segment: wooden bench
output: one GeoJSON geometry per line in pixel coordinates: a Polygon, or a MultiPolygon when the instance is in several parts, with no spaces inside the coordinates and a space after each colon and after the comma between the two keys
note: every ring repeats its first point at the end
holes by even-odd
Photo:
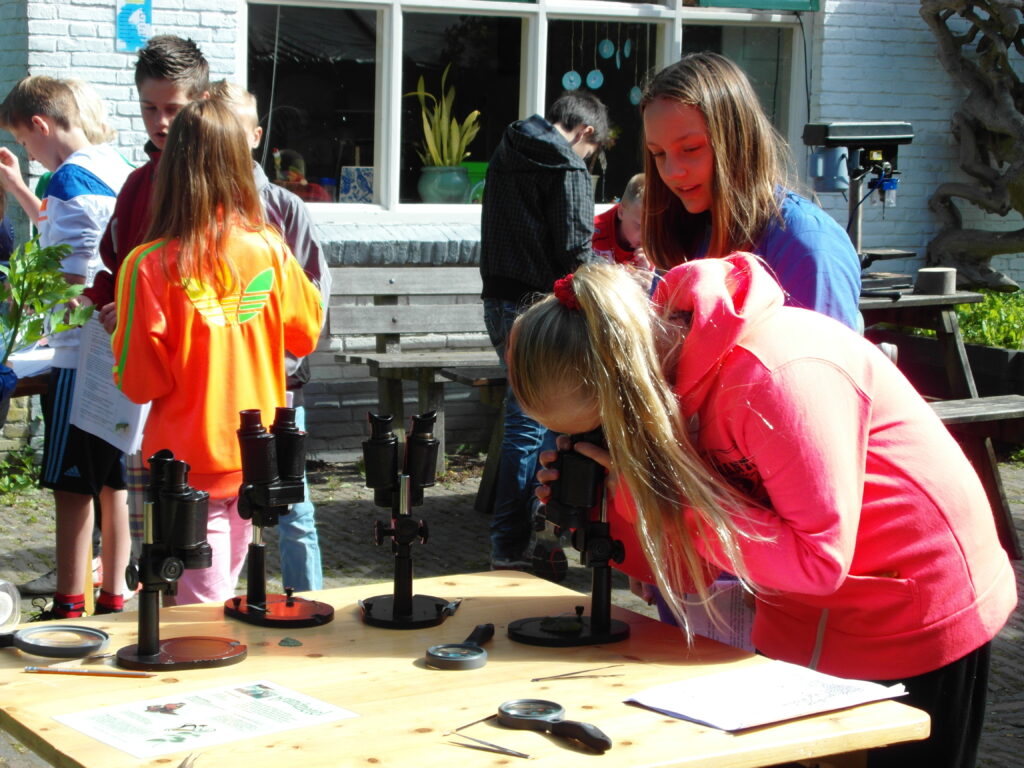
{"type": "Polygon", "coordinates": [[[403,401],[403,381],[416,382],[419,414],[436,410],[435,436],[440,440],[439,469],[443,469],[445,423],[444,402],[445,386],[460,370],[497,365],[497,356],[486,332],[480,298],[481,280],[478,267],[398,266],[390,267],[333,267],[329,326],[332,337],[341,338],[347,347],[334,357],[345,364],[365,364],[378,383],[379,412],[395,416],[395,427],[407,427],[403,401]]]}

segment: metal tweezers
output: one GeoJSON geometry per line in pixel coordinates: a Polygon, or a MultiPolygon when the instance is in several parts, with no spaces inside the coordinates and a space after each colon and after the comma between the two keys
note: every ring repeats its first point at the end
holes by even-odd
{"type": "Polygon", "coordinates": [[[588,669],[548,676],[532,678],[530,682],[536,682],[560,679],[574,679],[623,676],[617,673],[601,675],[585,674],[586,673],[598,671],[604,669],[623,666],[622,664],[613,664],[595,668],[588,669]]]}
{"type": "Polygon", "coordinates": [[[464,729],[477,724],[497,718],[497,714],[492,714],[446,732],[442,736],[454,736],[466,739],[476,743],[471,744],[449,741],[452,745],[527,759],[533,759],[531,755],[460,733],[464,729]]]}

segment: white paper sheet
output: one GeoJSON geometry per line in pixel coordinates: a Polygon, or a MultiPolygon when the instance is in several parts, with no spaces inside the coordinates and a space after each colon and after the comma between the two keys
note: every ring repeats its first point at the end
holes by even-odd
{"type": "Polygon", "coordinates": [[[71,423],[83,430],[99,437],[127,454],[135,453],[141,446],[144,425],[150,405],[139,405],[132,402],[115,386],[112,373],[114,363],[109,335],[94,314],[82,328],[77,372],[70,417],[71,423]]]}
{"type": "Polygon", "coordinates": [[[689,720],[723,730],[734,731],[903,695],[907,692],[901,684],[887,687],[876,683],[839,678],[781,661],[772,661],[658,686],[644,690],[627,699],[670,716],[689,720]]]}
{"type": "Polygon", "coordinates": [[[184,750],[196,751],[211,746],[287,730],[321,724],[359,716],[353,712],[316,699],[266,680],[259,680],[184,694],[171,694],[148,700],[121,704],[57,716],[53,719],[104,743],[141,759],[184,750]]]}
{"type": "Polygon", "coordinates": [[[54,352],[53,348],[37,344],[32,345],[15,351],[9,356],[7,365],[13,369],[18,378],[28,378],[45,373],[51,369],[54,352]]]}

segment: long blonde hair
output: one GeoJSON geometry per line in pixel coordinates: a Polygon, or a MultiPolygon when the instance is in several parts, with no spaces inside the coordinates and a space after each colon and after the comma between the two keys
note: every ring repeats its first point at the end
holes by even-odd
{"type": "Polygon", "coordinates": [[[717,541],[729,559],[730,570],[747,585],[747,575],[737,543],[741,534],[736,523],[737,495],[699,455],[689,437],[675,396],[663,372],[664,360],[672,355],[669,346],[679,343],[679,330],[653,308],[640,284],[625,270],[612,265],[588,264],[574,272],[573,284],[580,310],[569,309],[551,295],[535,304],[515,321],[508,355],[509,381],[524,410],[541,410],[548,399],[571,391],[583,402],[597,402],[612,463],[630,491],[637,510],[637,535],[661,591],[689,635],[683,596],[684,585],[693,584],[702,603],[708,600],[707,569],[684,522],[683,505],[690,507],[699,519],[701,534],[717,541]]]}
{"type": "Polygon", "coordinates": [[[177,270],[182,280],[212,281],[220,296],[233,288],[237,280],[237,269],[224,255],[225,237],[232,226],[241,226],[255,231],[264,228],[264,216],[259,195],[255,185],[250,150],[240,122],[228,106],[211,99],[188,103],[172,122],[160,161],[151,208],[153,219],[146,240],[166,239],[178,241],[177,270]]]}
{"type": "Polygon", "coordinates": [[[657,267],[667,269],[694,257],[702,245],[710,226],[707,256],[723,256],[736,250],[750,250],[772,218],[781,219],[779,187],[788,185],[786,144],[771,124],[744,72],[729,59],[709,51],[689,54],[656,74],[646,86],[640,104],[641,113],[655,100],[666,99],[699,109],[706,122],[715,164],[710,212],[690,215],[680,201],[661,179],[651,152],[644,151],[646,179],[643,234],[645,250],[657,267]]]}

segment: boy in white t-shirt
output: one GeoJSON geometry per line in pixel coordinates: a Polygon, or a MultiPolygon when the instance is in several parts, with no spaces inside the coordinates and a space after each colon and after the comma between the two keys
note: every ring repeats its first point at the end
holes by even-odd
{"type": "MultiPolygon", "coordinates": [[[[24,182],[14,153],[0,147],[0,185],[20,202],[39,231],[40,246],[68,244],[72,252],[62,261],[62,270],[69,283],[90,285],[100,265],[97,247],[113,209],[117,193],[132,168],[110,145],[90,143],[83,129],[74,93],[65,82],[45,76],[28,76],[17,83],[0,105],[0,127],[9,131],[30,156],[53,173],[44,198],[40,202],[24,182]]],[[[122,454],[107,443],[69,423],[78,353],[78,329],[52,335],[48,341],[55,351],[49,387],[43,401],[45,432],[41,485],[54,491],[56,513],[57,587],[52,608],[42,612],[41,619],[75,617],[83,613],[86,564],[93,517],[93,497],[100,499],[103,540],[104,577],[96,612],[115,612],[123,607],[124,573],[130,550],[122,454]]]]}

